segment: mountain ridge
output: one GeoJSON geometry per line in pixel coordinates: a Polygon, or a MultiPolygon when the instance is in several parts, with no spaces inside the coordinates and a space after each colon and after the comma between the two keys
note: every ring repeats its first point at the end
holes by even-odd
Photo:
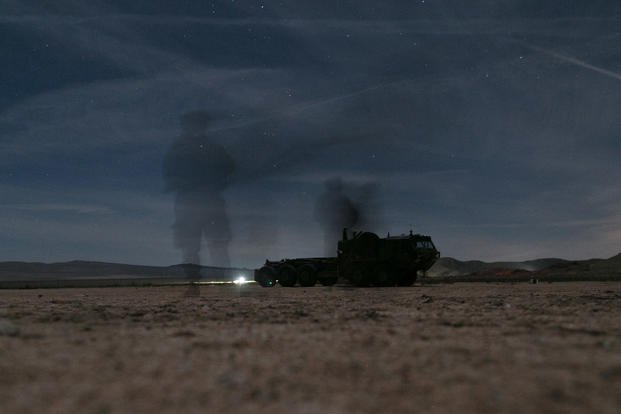
{"type": "Polygon", "coordinates": [[[238,268],[230,268],[181,264],[166,266],[151,266],[97,261],[71,260],[73,261],[48,263],[38,262],[6,261],[0,263],[0,280],[6,281],[29,280],[27,281],[43,280],[66,279],[121,278],[186,278],[188,268],[198,268],[203,279],[210,280],[233,280],[241,273],[248,277],[252,269],[238,268]]]}
{"type": "Polygon", "coordinates": [[[467,260],[463,261],[449,257],[442,257],[437,261],[427,273],[427,276],[432,277],[464,276],[485,271],[502,270],[513,270],[538,271],[553,266],[561,265],[571,262],[567,260],[558,258],[544,258],[522,261],[506,261],[486,262],[478,260],[467,260]]]}
{"type": "MultiPolygon", "coordinates": [[[[71,260],[73,261],[45,263],[41,262],[6,261],[0,263],[0,281],[31,281],[40,280],[114,278],[120,279],[151,278],[186,278],[188,267],[193,268],[197,265],[177,264],[166,266],[154,266],[83,260],[71,260]]],[[[479,276],[493,276],[512,275],[517,273],[549,276],[558,275],[570,275],[574,276],[609,273],[613,275],[621,274],[621,253],[606,259],[568,260],[557,258],[545,258],[522,261],[508,261],[486,262],[478,260],[460,260],[450,257],[441,257],[425,275],[431,278],[479,276]]],[[[241,275],[252,279],[253,269],[232,267],[198,266],[202,278],[206,280],[232,280],[241,275]]]]}

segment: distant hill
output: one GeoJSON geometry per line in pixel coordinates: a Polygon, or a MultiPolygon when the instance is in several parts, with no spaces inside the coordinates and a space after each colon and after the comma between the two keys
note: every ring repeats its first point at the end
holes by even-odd
{"type": "MultiPolygon", "coordinates": [[[[177,278],[182,279],[186,277],[185,265],[176,265],[163,267],[87,261],[75,261],[55,263],[21,262],[0,262],[0,280],[5,281],[63,280],[88,279],[95,279],[170,278],[177,278]]],[[[200,274],[204,280],[233,280],[240,274],[251,276],[250,269],[199,266],[200,274]]]]}
{"type": "Polygon", "coordinates": [[[548,258],[532,260],[520,262],[494,262],[472,261],[462,261],[449,257],[444,257],[439,259],[427,273],[428,277],[439,277],[462,276],[483,272],[515,270],[533,271],[537,271],[554,266],[560,266],[570,262],[562,259],[554,258],[548,258]]]}
{"type": "Polygon", "coordinates": [[[562,281],[597,280],[602,281],[621,280],[621,253],[608,259],[593,259],[577,261],[571,261],[553,258],[533,260],[521,262],[493,262],[489,263],[478,261],[460,261],[449,257],[439,259],[427,273],[427,277],[422,279],[431,282],[468,282],[481,281],[485,282],[500,281],[526,281],[530,280],[549,281],[562,281]]]}
{"type": "MultiPolygon", "coordinates": [[[[517,262],[500,262],[462,261],[448,257],[440,258],[428,272],[426,279],[430,281],[479,281],[528,280],[532,278],[543,280],[621,280],[621,253],[608,259],[594,259],[578,261],[571,261],[554,258],[549,258],[517,262]]],[[[67,280],[79,281],[112,280],[177,280],[183,281],[187,278],[186,271],[188,266],[183,264],[161,267],[87,261],[75,261],[56,263],[14,262],[0,262],[0,282],[5,282],[11,286],[18,282],[42,281],[49,285],[49,281],[67,280]]],[[[254,272],[250,269],[198,266],[203,281],[231,281],[241,275],[251,280],[254,272]]]]}
{"type": "Polygon", "coordinates": [[[608,278],[621,279],[621,253],[608,259],[594,259],[579,261],[571,261],[554,265],[536,272],[536,277],[548,277],[552,278],[556,277],[573,278],[608,278]]]}

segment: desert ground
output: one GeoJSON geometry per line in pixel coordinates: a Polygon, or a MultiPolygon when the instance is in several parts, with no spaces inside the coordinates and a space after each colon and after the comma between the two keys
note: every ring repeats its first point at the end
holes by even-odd
{"type": "Polygon", "coordinates": [[[187,287],[96,288],[0,290],[0,409],[1,413],[80,412],[212,412],[329,413],[472,412],[504,413],[547,412],[621,413],[621,282],[569,282],[565,283],[467,283],[419,285],[408,288],[352,288],[345,286],[265,289],[255,285],[200,286],[200,296],[185,296],[187,287]]]}

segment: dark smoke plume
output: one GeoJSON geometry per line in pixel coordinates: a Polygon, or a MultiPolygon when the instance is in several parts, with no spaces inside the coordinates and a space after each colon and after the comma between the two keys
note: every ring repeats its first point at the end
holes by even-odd
{"type": "Polygon", "coordinates": [[[324,234],[324,255],[329,256],[334,256],[344,228],[360,230],[373,231],[379,223],[379,209],[377,201],[378,185],[370,182],[357,186],[345,183],[340,177],[333,177],[324,181],[325,189],[315,202],[314,218],[320,225],[324,234]]]}
{"type": "Polygon", "coordinates": [[[173,226],[175,246],[182,251],[183,263],[200,264],[200,254],[202,238],[205,238],[210,257],[210,264],[227,267],[231,264],[228,249],[231,239],[231,230],[225,200],[222,193],[230,184],[230,178],[235,168],[233,160],[224,147],[210,139],[206,134],[210,121],[209,113],[202,111],[184,113],[180,118],[182,133],[174,142],[165,156],[163,163],[163,174],[167,191],[175,192],[175,221],[173,226]]]}

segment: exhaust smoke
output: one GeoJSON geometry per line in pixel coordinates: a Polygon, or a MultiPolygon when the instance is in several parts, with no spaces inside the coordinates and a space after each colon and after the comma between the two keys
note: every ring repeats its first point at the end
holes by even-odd
{"type": "Polygon", "coordinates": [[[321,226],[324,237],[324,256],[334,256],[344,228],[355,230],[375,231],[380,221],[378,197],[378,185],[373,182],[366,182],[358,185],[344,182],[341,177],[332,177],[324,181],[324,192],[319,195],[316,201],[314,211],[314,218],[321,226]]]}

